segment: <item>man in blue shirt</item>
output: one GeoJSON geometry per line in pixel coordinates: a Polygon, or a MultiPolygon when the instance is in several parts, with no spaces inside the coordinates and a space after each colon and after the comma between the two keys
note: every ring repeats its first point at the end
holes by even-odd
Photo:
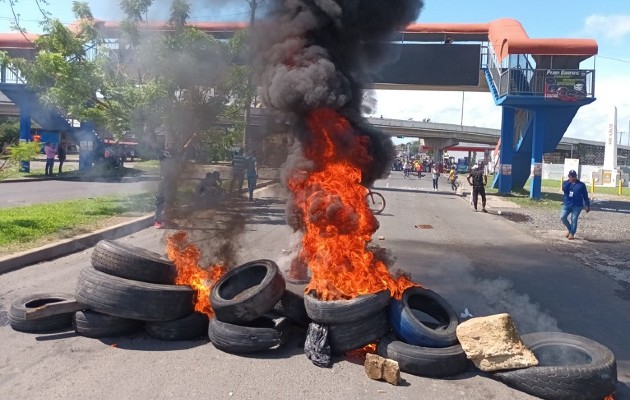
{"type": "Polygon", "coordinates": [[[564,194],[560,217],[562,222],[568,230],[566,236],[569,240],[573,240],[577,229],[579,215],[583,209],[588,213],[590,210],[590,203],[587,190],[586,185],[578,179],[576,171],[572,170],[568,174],[568,180],[563,182],[562,187],[564,194]],[[571,215],[571,220],[569,223],[568,216],[571,215]]]}

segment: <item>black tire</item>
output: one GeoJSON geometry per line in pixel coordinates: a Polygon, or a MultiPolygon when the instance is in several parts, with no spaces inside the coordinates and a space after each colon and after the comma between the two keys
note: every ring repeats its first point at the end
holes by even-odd
{"type": "Polygon", "coordinates": [[[192,340],[207,337],[208,332],[209,318],[205,313],[195,312],[191,314],[176,320],[160,322],[147,322],[145,325],[146,332],[152,337],[160,340],[175,341],[192,340]]]}
{"type": "Polygon", "coordinates": [[[400,371],[419,376],[439,378],[453,376],[466,371],[469,363],[467,358],[462,348],[459,344],[452,346],[440,348],[431,348],[411,345],[398,340],[389,334],[378,343],[377,352],[380,356],[399,362],[400,371]]]}
{"type": "Polygon", "coordinates": [[[366,198],[368,205],[373,214],[381,214],[387,204],[383,195],[377,192],[367,192],[366,198]]]}
{"type": "Polygon", "coordinates": [[[388,322],[387,311],[383,309],[381,312],[353,321],[349,321],[342,324],[333,324],[329,325],[329,333],[328,338],[332,352],[336,354],[341,354],[351,350],[358,349],[375,342],[390,331],[390,326],[388,322]]]}
{"type": "Polygon", "coordinates": [[[289,330],[289,325],[286,317],[281,317],[273,319],[262,317],[249,322],[247,326],[237,325],[223,322],[213,318],[209,321],[208,335],[211,342],[218,349],[229,353],[242,354],[258,352],[278,347],[285,343],[287,339],[289,330]]]}
{"type": "Polygon", "coordinates": [[[210,294],[210,300],[217,320],[229,323],[243,324],[256,319],[273,309],[274,305],[279,301],[285,292],[286,284],[276,263],[270,260],[256,260],[239,266],[227,272],[213,287],[210,294]]]}
{"type": "Polygon", "coordinates": [[[284,294],[278,303],[277,302],[272,311],[289,319],[293,324],[303,327],[307,327],[311,321],[306,312],[304,301],[304,297],[289,290],[285,290],[284,294]]]}
{"type": "Polygon", "coordinates": [[[158,254],[137,246],[116,241],[102,240],[94,248],[91,258],[93,267],[97,270],[111,275],[127,279],[150,283],[163,284],[174,284],[177,273],[176,268],[172,262],[158,254]]]}
{"type": "Polygon", "coordinates": [[[133,332],[139,329],[142,325],[141,321],[117,317],[89,310],[74,312],[73,320],[73,324],[76,333],[82,336],[93,338],[98,338],[119,336],[133,332]]]}
{"type": "Polygon", "coordinates": [[[80,273],[77,285],[76,294],[77,301],[96,311],[117,317],[147,321],[166,321],[180,318],[193,312],[195,292],[189,286],[181,285],[165,285],[134,281],[110,275],[96,270],[92,267],[86,267],[80,273]]]}
{"type": "Polygon", "coordinates": [[[401,300],[392,299],[389,309],[390,322],[395,333],[400,339],[409,344],[425,347],[448,347],[457,344],[456,328],[459,322],[457,315],[448,302],[435,292],[425,288],[414,286],[405,290],[401,300]],[[434,320],[429,322],[414,315],[414,310],[422,312],[434,320]]]}
{"type": "Polygon", "coordinates": [[[501,381],[514,388],[524,392],[544,399],[565,400],[578,400],[601,399],[613,392],[617,383],[617,374],[616,361],[613,353],[607,348],[601,344],[585,337],[559,332],[539,332],[522,335],[522,339],[527,348],[531,350],[539,360],[538,366],[504,372],[498,372],[494,374],[501,381]]]}
{"type": "Polygon", "coordinates": [[[387,305],[391,296],[389,290],[384,290],[373,294],[362,295],[352,299],[346,300],[323,301],[318,299],[312,294],[305,294],[304,301],[307,314],[314,322],[321,324],[342,324],[351,321],[356,321],[368,316],[373,315],[384,309],[387,305]]]}
{"type": "Polygon", "coordinates": [[[33,319],[26,319],[26,312],[30,309],[36,308],[44,305],[62,301],[73,300],[75,296],[65,293],[53,293],[43,293],[27,295],[13,302],[10,308],[8,316],[9,324],[14,330],[27,333],[39,333],[50,332],[72,327],[72,318],[73,312],[66,313],[50,316],[33,319]]]}

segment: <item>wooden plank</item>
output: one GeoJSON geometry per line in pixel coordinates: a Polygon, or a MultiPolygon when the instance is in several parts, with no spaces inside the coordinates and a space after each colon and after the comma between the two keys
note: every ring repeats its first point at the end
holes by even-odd
{"type": "Polygon", "coordinates": [[[78,311],[83,310],[87,307],[83,304],[79,304],[76,300],[66,300],[58,302],[46,304],[39,307],[33,308],[26,311],[25,319],[29,320],[34,319],[61,314],[68,313],[72,313],[78,311]]]}

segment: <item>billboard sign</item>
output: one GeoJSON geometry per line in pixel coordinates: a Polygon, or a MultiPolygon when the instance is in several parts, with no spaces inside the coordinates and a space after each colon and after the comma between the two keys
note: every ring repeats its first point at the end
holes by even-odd
{"type": "Polygon", "coordinates": [[[554,99],[564,101],[575,101],[584,100],[586,97],[586,77],[587,71],[573,70],[557,70],[549,69],[546,73],[545,78],[544,97],[547,99],[554,99]]]}

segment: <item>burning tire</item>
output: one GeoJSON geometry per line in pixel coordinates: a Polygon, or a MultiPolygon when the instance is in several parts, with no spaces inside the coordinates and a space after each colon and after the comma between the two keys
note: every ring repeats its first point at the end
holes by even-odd
{"type": "Polygon", "coordinates": [[[289,290],[285,290],[284,294],[278,303],[277,302],[272,311],[289,319],[293,323],[299,326],[306,327],[310,324],[310,320],[306,312],[304,301],[304,297],[289,290]]]}
{"type": "Polygon", "coordinates": [[[289,330],[289,325],[287,319],[283,317],[273,318],[262,317],[250,322],[247,326],[237,325],[220,321],[215,318],[211,319],[209,323],[208,334],[210,340],[217,349],[230,353],[238,354],[251,353],[267,350],[280,346],[286,342],[289,330]]]}
{"type": "Polygon", "coordinates": [[[389,309],[390,322],[395,333],[406,343],[418,346],[429,347],[449,347],[457,343],[456,328],[459,322],[457,315],[448,302],[438,294],[428,289],[420,287],[409,287],[403,294],[401,300],[392,299],[389,309]]]}
{"type": "Polygon", "coordinates": [[[585,337],[559,332],[541,332],[522,335],[522,340],[527,347],[535,353],[540,365],[523,369],[495,373],[496,377],[503,382],[512,387],[527,393],[544,399],[565,400],[575,400],[602,399],[614,390],[617,382],[616,360],[612,352],[603,345],[585,337]]]}
{"type": "Polygon", "coordinates": [[[368,316],[376,314],[387,306],[391,296],[389,290],[385,290],[373,294],[363,295],[347,300],[321,301],[311,294],[306,294],[304,297],[306,311],[309,317],[314,321],[320,324],[343,324],[352,321],[357,321],[368,316]]]}
{"type": "Polygon", "coordinates": [[[40,293],[25,296],[15,301],[11,306],[8,316],[9,323],[12,328],[17,331],[29,333],[38,333],[54,331],[71,327],[72,321],[72,312],[49,316],[32,319],[26,319],[26,314],[29,309],[33,309],[48,304],[75,299],[71,294],[61,293],[40,293]]]}
{"type": "Polygon", "coordinates": [[[158,322],[147,322],[145,325],[146,332],[152,337],[161,340],[175,341],[184,340],[191,340],[204,337],[208,335],[209,319],[207,315],[199,312],[195,312],[177,320],[158,322]]]}
{"type": "Polygon", "coordinates": [[[118,336],[133,332],[139,329],[142,326],[140,321],[117,317],[101,313],[91,310],[79,311],[74,314],[72,322],[76,333],[82,336],[93,338],[109,337],[118,336]]]}
{"type": "Polygon", "coordinates": [[[414,375],[434,378],[454,376],[463,372],[467,369],[468,361],[466,356],[462,348],[459,344],[447,347],[439,348],[434,348],[415,346],[397,340],[392,336],[387,336],[378,343],[377,352],[380,356],[394,360],[399,363],[400,370],[414,375]]]}
{"type": "Polygon", "coordinates": [[[114,276],[98,271],[91,267],[87,267],[80,272],[77,285],[76,294],[77,301],[96,311],[117,317],[147,321],[166,321],[180,318],[193,312],[194,298],[195,292],[189,286],[179,285],[164,285],[135,281],[114,276]]]}
{"type": "Polygon", "coordinates": [[[255,320],[272,309],[284,294],[286,285],[276,263],[270,260],[258,260],[243,264],[228,272],[213,286],[210,295],[210,300],[217,320],[229,323],[244,323],[255,320]]]}
{"type": "Polygon", "coordinates": [[[93,267],[97,270],[111,275],[127,279],[143,282],[161,284],[174,284],[177,272],[173,263],[158,254],[136,246],[115,241],[101,240],[94,248],[91,258],[93,267]]]}
{"type": "Polygon", "coordinates": [[[376,314],[354,321],[341,324],[330,324],[328,339],[333,353],[340,354],[351,350],[358,349],[375,342],[386,334],[390,329],[386,309],[376,314]]]}

